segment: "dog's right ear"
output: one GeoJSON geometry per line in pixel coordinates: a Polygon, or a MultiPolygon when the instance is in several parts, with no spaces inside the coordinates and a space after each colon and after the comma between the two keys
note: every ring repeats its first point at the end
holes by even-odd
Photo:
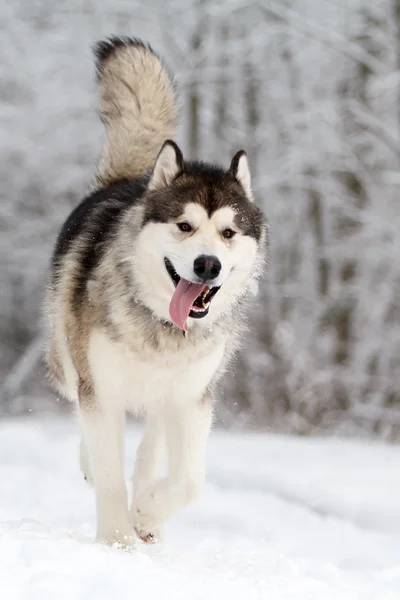
{"type": "Polygon", "coordinates": [[[160,189],[169,185],[178,174],[183,170],[184,166],[183,155],[176,143],[171,140],[167,140],[163,145],[156,160],[156,162],[148,186],[149,191],[160,189]]]}

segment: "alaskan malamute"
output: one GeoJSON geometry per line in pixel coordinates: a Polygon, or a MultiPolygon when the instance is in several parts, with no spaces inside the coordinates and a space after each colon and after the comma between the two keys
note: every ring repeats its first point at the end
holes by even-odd
{"type": "Polygon", "coordinates": [[[95,45],[101,118],[106,130],[106,141],[92,189],[63,225],[53,254],[46,295],[45,310],[49,326],[46,360],[50,376],[58,391],[78,405],[82,429],[81,466],[86,478],[94,483],[97,503],[97,539],[109,544],[132,545],[137,535],[146,542],[160,539],[165,521],[199,495],[205,476],[205,447],[212,420],[212,391],[239,347],[248,300],[257,288],[257,281],[264,266],[267,244],[267,228],[264,216],[254,203],[246,153],[240,150],[232,159],[229,169],[201,162],[186,162],[175,141],[178,112],[176,91],[170,74],[152,49],[139,40],[115,37],[95,45]],[[126,411],[147,415],[145,434],[137,452],[132,506],[129,511],[123,465],[124,453],[124,426],[126,411]],[[160,476],[165,445],[167,449],[169,475],[160,476]]]}

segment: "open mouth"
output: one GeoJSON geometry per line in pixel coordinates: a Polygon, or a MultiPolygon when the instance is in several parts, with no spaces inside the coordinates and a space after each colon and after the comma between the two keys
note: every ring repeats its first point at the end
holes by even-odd
{"type": "Polygon", "coordinates": [[[204,317],[208,314],[211,301],[221,287],[215,287],[191,282],[184,279],[179,276],[169,259],[165,258],[164,260],[166,268],[176,288],[170,304],[170,316],[174,323],[183,330],[187,331],[187,326],[186,321],[187,317],[195,318],[199,319],[204,317]]]}

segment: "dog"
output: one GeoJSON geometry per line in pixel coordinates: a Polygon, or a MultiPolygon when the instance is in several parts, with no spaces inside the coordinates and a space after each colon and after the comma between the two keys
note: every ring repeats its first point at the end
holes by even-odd
{"type": "Polygon", "coordinates": [[[95,486],[98,541],[127,548],[139,541],[155,542],[163,538],[164,523],[199,495],[205,479],[205,449],[212,421],[214,388],[233,360],[245,331],[249,301],[255,293],[266,263],[268,231],[265,217],[254,201],[246,152],[236,152],[228,170],[212,164],[185,160],[175,141],[179,110],[175,84],[166,66],[152,48],[138,39],[111,37],[94,45],[101,117],[107,136],[89,193],[62,225],[53,253],[46,288],[44,311],[48,327],[45,357],[48,374],[57,391],[77,405],[81,431],[80,462],[85,478],[95,486]],[[124,429],[126,414],[146,415],[144,434],[138,449],[133,477],[133,497],[130,509],[124,474],[124,429]],[[168,475],[161,476],[166,450],[168,459],[168,475]]]}

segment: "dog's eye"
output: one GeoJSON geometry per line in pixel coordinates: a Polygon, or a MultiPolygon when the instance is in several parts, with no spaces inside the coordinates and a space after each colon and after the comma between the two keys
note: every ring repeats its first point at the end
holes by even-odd
{"type": "Polygon", "coordinates": [[[229,228],[226,229],[222,231],[222,236],[227,239],[232,238],[236,233],[236,232],[229,228]]]}
{"type": "Polygon", "coordinates": [[[182,222],[177,224],[178,228],[183,232],[187,233],[192,231],[192,228],[190,224],[186,222],[182,222]]]}

